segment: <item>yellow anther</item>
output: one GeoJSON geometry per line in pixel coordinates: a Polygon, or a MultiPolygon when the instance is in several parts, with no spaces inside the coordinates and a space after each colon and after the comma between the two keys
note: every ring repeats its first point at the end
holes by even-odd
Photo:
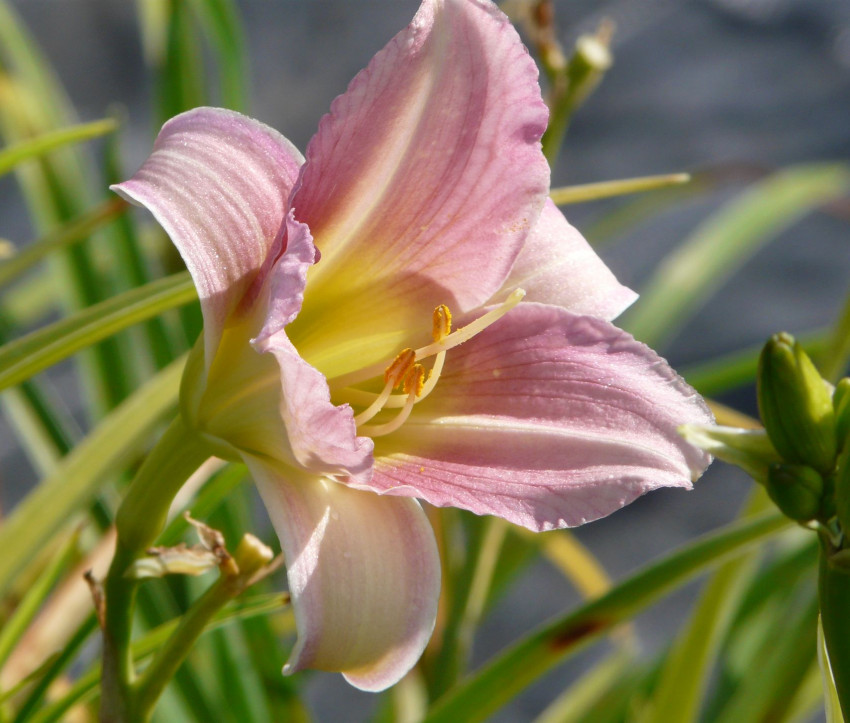
{"type": "Polygon", "coordinates": [[[421,396],[425,383],[425,371],[423,365],[419,364],[415,364],[407,373],[404,379],[403,388],[404,393],[409,394],[414,390],[416,398],[421,396]]]}
{"type": "Polygon", "coordinates": [[[405,380],[407,375],[413,367],[415,360],[415,350],[408,348],[401,351],[384,371],[384,380],[386,384],[390,384],[392,389],[396,387],[405,380]]]}
{"type": "Polygon", "coordinates": [[[435,308],[433,314],[433,330],[432,332],[434,342],[440,341],[451,333],[452,319],[451,313],[449,309],[446,305],[440,305],[435,308]]]}

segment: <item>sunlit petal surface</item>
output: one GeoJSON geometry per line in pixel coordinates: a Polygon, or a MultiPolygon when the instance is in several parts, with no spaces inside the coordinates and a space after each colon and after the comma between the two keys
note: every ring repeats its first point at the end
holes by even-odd
{"type": "Polygon", "coordinates": [[[419,497],[436,505],[461,507],[480,514],[494,514],[535,530],[577,525],[605,516],[646,492],[661,486],[689,487],[708,463],[709,457],[684,442],[675,431],[685,421],[710,423],[712,418],[703,401],[654,352],[603,320],[574,316],[554,307],[523,304],[471,341],[451,352],[436,390],[395,434],[377,440],[375,473],[370,486],[374,489],[419,497]]]}
{"type": "Polygon", "coordinates": [[[440,587],[439,555],[431,528],[417,500],[402,498],[383,498],[334,483],[297,475],[251,456],[246,457],[281,541],[287,564],[287,570],[299,636],[284,672],[291,673],[308,667],[343,672],[350,683],[365,690],[381,690],[397,682],[419,658],[433,630],[440,587]]]}

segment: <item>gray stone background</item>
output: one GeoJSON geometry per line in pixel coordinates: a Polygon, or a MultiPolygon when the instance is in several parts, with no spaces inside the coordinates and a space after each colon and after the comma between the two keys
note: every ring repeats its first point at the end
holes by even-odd
{"type": "MultiPolygon", "coordinates": [[[[850,148],[850,0],[557,0],[558,21],[565,46],[607,16],[616,21],[613,70],[572,124],[552,185],[729,165],[768,169],[803,161],[847,159],[850,148]]],[[[413,16],[416,0],[243,0],[251,60],[253,115],[277,128],[303,149],[332,99],[381,46],[413,16]]],[[[792,228],[747,264],[663,351],[676,367],[760,342],[780,329],[797,332],[831,323],[848,288],[850,236],[846,219],[818,212],[792,228]]],[[[143,66],[133,3],[122,0],[18,0],[14,3],[46,50],[84,121],[103,116],[113,101],[125,105],[129,115],[126,154],[133,168],[145,158],[155,132],[151,118],[151,88],[143,66]]],[[[685,540],[731,519],[752,483],[729,468],[717,463],[692,492],[660,491],[578,533],[617,577],[685,540]]],[[[708,214],[745,187],[738,181],[693,199],[627,232],[602,252],[623,281],[639,289],[664,253],[675,246],[708,214]]],[[[542,563],[529,570],[484,625],[475,660],[484,660],[522,633],[575,601],[574,593],[558,574],[542,563]]],[[[349,689],[338,676],[316,675],[309,685],[309,698],[320,720],[360,720],[372,709],[373,697],[349,689]]],[[[586,663],[586,657],[559,669],[530,689],[497,718],[502,721],[531,720],[586,663]]],[[[693,585],[656,606],[640,620],[640,634],[648,652],[672,636],[696,590],[693,585]]],[[[14,499],[33,479],[7,426],[0,426],[4,500],[14,499]]],[[[23,242],[32,236],[12,185],[0,182],[0,236],[23,242]]],[[[578,228],[589,228],[618,202],[572,206],[567,212],[578,228]]],[[[727,400],[748,411],[753,409],[753,390],[744,390],[727,400]]]]}

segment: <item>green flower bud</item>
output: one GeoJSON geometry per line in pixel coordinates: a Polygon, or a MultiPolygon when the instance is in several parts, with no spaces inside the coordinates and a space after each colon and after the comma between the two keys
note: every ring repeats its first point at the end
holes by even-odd
{"type": "Polygon", "coordinates": [[[760,356],[757,383],[758,405],[763,423],[774,446],[788,463],[808,465],[823,473],[829,473],[835,465],[836,445],[835,418],[830,389],[800,345],[789,334],[781,333],[773,336],[765,346],[760,356]]]}
{"type": "Polygon", "coordinates": [[[807,466],[781,463],[769,466],[766,488],[770,497],[781,511],[790,518],[802,522],[816,518],[820,514],[824,489],[824,480],[817,471],[807,466]]]}
{"type": "Polygon", "coordinates": [[[836,485],[835,481],[836,477],[835,473],[823,476],[824,488],[821,503],[821,509],[818,518],[823,521],[828,521],[836,516],[836,485]]]}
{"type": "Polygon", "coordinates": [[[850,378],[843,378],[838,383],[833,394],[833,405],[835,417],[836,435],[839,451],[845,448],[847,440],[850,435],[850,378]]]}

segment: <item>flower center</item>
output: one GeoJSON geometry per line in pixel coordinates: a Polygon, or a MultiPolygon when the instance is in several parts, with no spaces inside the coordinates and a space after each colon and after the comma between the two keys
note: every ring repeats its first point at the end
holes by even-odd
{"type": "Polygon", "coordinates": [[[443,369],[447,351],[469,340],[497,321],[520,302],[526,293],[521,289],[517,289],[500,305],[465,326],[453,331],[451,313],[447,306],[441,304],[433,312],[432,343],[416,349],[407,348],[398,353],[388,366],[381,364],[374,365],[328,380],[334,397],[364,409],[354,416],[359,435],[374,437],[386,435],[398,429],[407,420],[416,404],[426,398],[435,388],[443,369]],[[375,379],[382,374],[384,385],[379,394],[355,388],[355,385],[375,379]],[[401,409],[395,417],[382,423],[369,424],[380,412],[390,409],[401,409]],[[418,362],[434,357],[426,379],[425,367],[418,362]],[[393,391],[400,388],[403,393],[394,395],[393,391]]]}

